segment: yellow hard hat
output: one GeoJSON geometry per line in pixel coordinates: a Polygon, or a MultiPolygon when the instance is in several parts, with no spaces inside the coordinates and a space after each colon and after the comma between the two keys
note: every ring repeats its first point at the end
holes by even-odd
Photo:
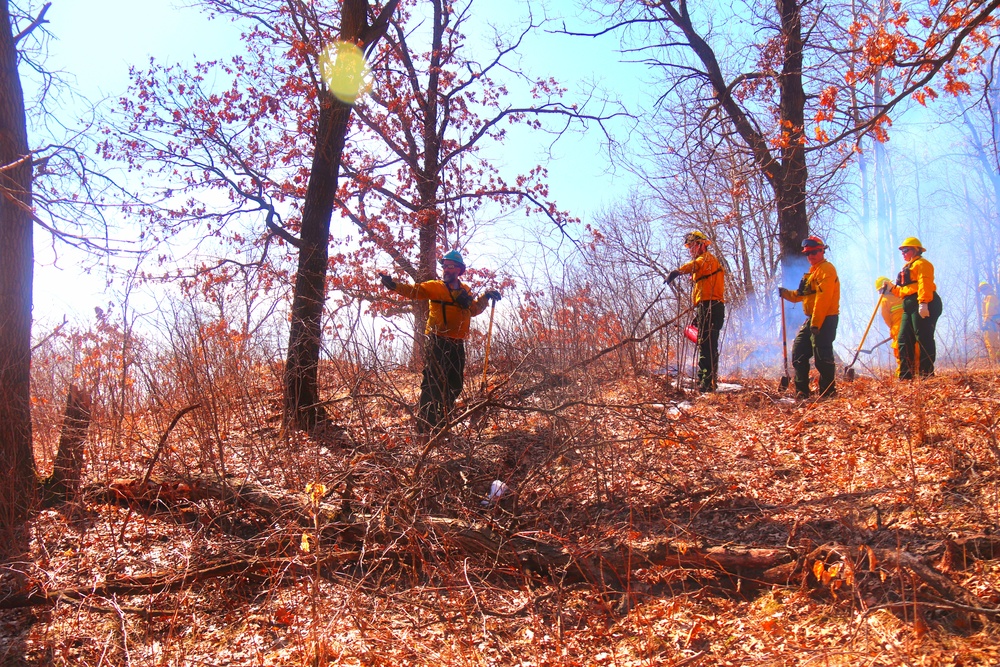
{"type": "Polygon", "coordinates": [[[692,243],[710,243],[710,239],[701,231],[695,230],[685,235],[684,240],[685,245],[692,243]]]}
{"type": "Polygon", "coordinates": [[[888,278],[884,276],[881,276],[875,279],[875,289],[881,289],[882,285],[886,283],[890,282],[888,278]]]}
{"type": "Polygon", "coordinates": [[[920,241],[917,237],[908,237],[903,241],[899,247],[900,250],[907,247],[917,248],[916,249],[921,252],[925,252],[926,250],[922,245],[920,241]]]}
{"type": "Polygon", "coordinates": [[[979,283],[979,292],[985,292],[992,291],[992,285],[988,282],[984,280],[979,283]]]}

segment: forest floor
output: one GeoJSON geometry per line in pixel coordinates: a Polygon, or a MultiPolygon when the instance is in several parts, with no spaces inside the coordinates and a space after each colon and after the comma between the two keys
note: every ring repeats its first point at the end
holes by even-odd
{"type": "MultiPolygon", "coordinates": [[[[1000,494],[1000,375],[987,372],[947,372],[919,383],[867,378],[839,382],[836,399],[795,402],[772,381],[738,380],[738,391],[683,396],[659,378],[550,380],[527,389],[506,384],[484,397],[469,389],[463,405],[477,408],[446,435],[426,443],[413,436],[409,411],[419,376],[402,372],[353,386],[329,402],[335,426],[307,435],[281,432],[266,414],[252,428],[239,418],[184,417],[164,448],[155,449],[171,413],[148,420],[146,438],[130,444],[91,432],[86,490],[77,501],[42,511],[32,523],[31,553],[3,581],[0,617],[0,664],[21,665],[1000,665],[1000,494]],[[492,481],[503,481],[511,492],[496,502],[486,500],[492,481]]],[[[275,407],[264,400],[241,415],[275,407]]]]}

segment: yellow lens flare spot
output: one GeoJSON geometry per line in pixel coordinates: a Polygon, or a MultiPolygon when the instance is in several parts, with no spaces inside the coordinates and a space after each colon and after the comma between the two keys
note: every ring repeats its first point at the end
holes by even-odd
{"type": "Polygon", "coordinates": [[[369,89],[368,76],[370,71],[362,51],[356,44],[337,41],[326,47],[320,57],[320,71],[324,82],[332,94],[345,103],[352,104],[369,89]]]}

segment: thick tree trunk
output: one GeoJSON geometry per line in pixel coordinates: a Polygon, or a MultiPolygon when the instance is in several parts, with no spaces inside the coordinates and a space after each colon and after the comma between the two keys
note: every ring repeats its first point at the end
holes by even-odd
{"type": "Polygon", "coordinates": [[[772,182],[775,189],[778,217],[782,265],[785,272],[797,270],[795,259],[801,259],[801,243],[809,234],[806,203],[807,173],[805,150],[804,118],[805,96],[802,80],[803,46],[799,0],[779,0],[778,5],[781,16],[784,45],[784,60],[780,83],[780,116],[787,135],[782,143],[781,158],[781,177],[772,182]]]}
{"type": "MultiPolygon", "coordinates": [[[[284,416],[286,424],[306,431],[326,418],[326,412],[320,404],[318,373],[322,334],[322,317],[326,299],[326,283],[329,255],[328,246],[331,221],[338,185],[340,161],[343,154],[350,117],[354,105],[341,101],[321,89],[319,93],[321,109],[317,126],[314,155],[303,209],[300,237],[300,250],[292,303],[289,341],[284,378],[284,416]]],[[[370,28],[367,20],[369,8],[368,0],[344,0],[342,4],[340,41],[368,46],[384,34],[389,17],[398,5],[399,0],[390,0],[370,28]]]]}
{"type": "MultiPolygon", "coordinates": [[[[423,165],[417,172],[419,200],[418,267],[419,275],[415,278],[420,281],[432,280],[437,277],[438,235],[440,230],[441,220],[438,208],[438,191],[441,181],[441,144],[439,110],[441,58],[445,28],[449,21],[450,11],[441,0],[433,0],[432,42],[426,91],[423,97],[423,165]]],[[[415,369],[423,366],[424,332],[429,309],[427,302],[416,302],[414,306],[414,341],[412,362],[415,369]]]]}
{"type": "Polygon", "coordinates": [[[293,296],[289,342],[284,381],[285,422],[301,429],[309,429],[325,418],[325,411],[319,403],[318,371],[322,333],[322,318],[326,297],[329,232],[338,182],[340,160],[343,153],[352,106],[332,97],[322,100],[312,167],[302,215],[299,260],[293,296]]]}
{"type": "Polygon", "coordinates": [[[35,484],[30,405],[30,346],[33,262],[31,202],[32,166],[28,149],[24,100],[17,67],[17,57],[7,0],[0,0],[0,535],[6,550],[19,548],[17,538],[34,502],[35,484]]]}
{"type": "Polygon", "coordinates": [[[803,44],[800,17],[800,0],[777,0],[776,5],[781,18],[784,54],[782,71],[779,82],[780,90],[779,112],[784,134],[780,143],[780,155],[776,157],[771,148],[771,141],[758,130],[758,126],[733,95],[732,87],[724,76],[713,49],[695,29],[686,7],[679,8],[671,3],[664,3],[658,6],[670,21],[682,31],[691,48],[701,61],[721,107],[752,154],[755,165],[774,191],[779,230],[779,240],[782,269],[786,276],[798,270],[796,266],[801,258],[801,243],[808,235],[808,222],[806,205],[807,169],[805,154],[804,115],[805,97],[802,80],[803,44]]]}

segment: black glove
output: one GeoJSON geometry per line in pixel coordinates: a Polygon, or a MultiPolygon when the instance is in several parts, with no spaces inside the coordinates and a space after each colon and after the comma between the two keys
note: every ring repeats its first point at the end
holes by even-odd
{"type": "Polygon", "coordinates": [[[810,288],[809,281],[810,274],[806,273],[803,277],[798,287],[797,292],[800,296],[808,296],[816,292],[810,288]]]}
{"type": "Polygon", "coordinates": [[[380,273],[379,275],[383,286],[388,289],[393,290],[397,287],[396,281],[386,274],[380,273]]]}
{"type": "Polygon", "coordinates": [[[501,299],[501,294],[498,290],[494,289],[490,289],[485,292],[483,296],[487,299],[495,303],[501,299]]]}
{"type": "Polygon", "coordinates": [[[810,327],[810,333],[811,333],[813,337],[815,337],[819,335],[821,330],[819,327],[810,327]]]}
{"type": "Polygon", "coordinates": [[[666,280],[666,284],[670,285],[680,276],[680,272],[676,270],[673,270],[668,273],[666,280]]]}
{"type": "Polygon", "coordinates": [[[458,295],[453,299],[458,306],[463,309],[469,309],[473,302],[471,295],[463,288],[458,295]]]}

